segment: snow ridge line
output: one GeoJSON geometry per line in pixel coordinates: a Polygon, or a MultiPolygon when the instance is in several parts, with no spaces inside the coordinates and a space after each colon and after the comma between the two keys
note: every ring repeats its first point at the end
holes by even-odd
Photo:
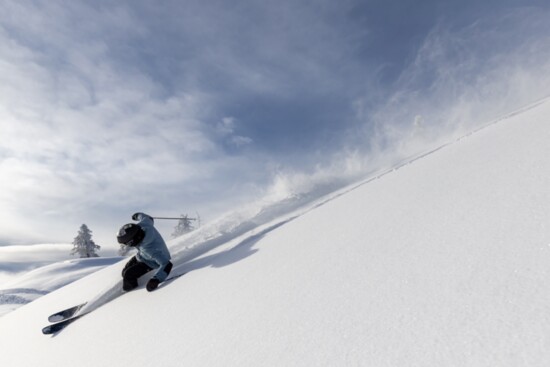
{"type": "Polygon", "coordinates": [[[550,97],[545,97],[543,98],[505,115],[489,122],[469,132],[428,151],[419,154],[405,159],[405,161],[379,174],[375,177],[370,178],[354,186],[355,188],[384,176],[416,161],[424,158],[440,150],[452,145],[477,133],[483,130],[530,110],[550,101],[550,97]]]}
{"type": "MultiPolygon", "coordinates": [[[[231,227],[227,231],[222,230],[216,233],[205,233],[193,235],[185,239],[173,252],[173,262],[177,271],[182,271],[187,263],[220,246],[227,244],[232,241],[236,242],[236,247],[257,237],[262,236],[284,224],[293,220],[325,204],[362,186],[368,184],[419,160],[423,159],[441,150],[492,126],[539,106],[550,101],[550,97],[545,97],[521,108],[489,122],[465,134],[451,140],[436,147],[404,159],[390,168],[383,170],[363,180],[333,191],[316,199],[312,199],[307,194],[267,206],[258,213],[250,218],[231,227]],[[190,242],[187,246],[183,245],[186,240],[190,242]]],[[[189,271],[193,269],[185,269],[189,271]]]]}
{"type": "Polygon", "coordinates": [[[504,115],[483,125],[463,136],[457,139],[457,141],[464,138],[476,133],[484,129],[496,124],[513,117],[535,108],[541,105],[550,101],[550,96],[547,96],[535,101],[520,108],[514,111],[504,115]]]}
{"type": "Polygon", "coordinates": [[[403,161],[373,176],[336,191],[319,200],[317,204],[308,209],[306,212],[325,204],[326,203],[352,191],[362,186],[372,182],[400,169],[401,168],[431,155],[441,150],[473,135],[485,129],[509,119],[539,106],[550,101],[550,97],[545,97],[505,115],[489,122],[467,133],[427,151],[412,156],[404,159],[403,161]]]}

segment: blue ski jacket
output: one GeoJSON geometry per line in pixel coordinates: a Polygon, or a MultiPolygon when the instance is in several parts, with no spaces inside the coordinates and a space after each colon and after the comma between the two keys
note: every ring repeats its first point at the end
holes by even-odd
{"type": "Polygon", "coordinates": [[[165,267],[169,262],[171,258],[170,254],[165,242],[160,234],[154,226],[154,221],[149,215],[142,213],[136,213],[133,217],[134,220],[138,220],[138,223],[145,233],[143,240],[135,247],[138,252],[136,255],[137,260],[144,263],[153,269],[157,269],[157,270],[153,277],[162,282],[166,279],[168,275],[165,271],[165,267]]]}

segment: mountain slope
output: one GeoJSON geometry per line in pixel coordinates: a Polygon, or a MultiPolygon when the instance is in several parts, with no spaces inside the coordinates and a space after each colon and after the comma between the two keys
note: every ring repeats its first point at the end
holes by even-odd
{"type": "MultiPolygon", "coordinates": [[[[123,263],[118,263],[41,298],[0,319],[0,364],[7,366],[97,366],[118,365],[147,366],[356,366],[546,366],[550,361],[550,225],[550,103],[546,102],[488,127],[398,169],[336,194],[245,232],[195,258],[178,256],[178,269],[189,273],[150,294],[141,289],[124,295],[96,310],[54,337],[40,335],[48,314],[91,297],[118,280],[123,263]]],[[[181,249],[180,243],[171,243],[173,249],[181,249]]]]}

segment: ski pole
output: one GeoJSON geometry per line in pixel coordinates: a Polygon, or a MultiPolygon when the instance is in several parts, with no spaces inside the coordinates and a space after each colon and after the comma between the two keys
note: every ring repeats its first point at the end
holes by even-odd
{"type": "Polygon", "coordinates": [[[186,218],[178,217],[180,218],[168,217],[152,217],[153,219],[166,220],[178,220],[182,219],[193,220],[197,220],[194,218],[186,218]]]}

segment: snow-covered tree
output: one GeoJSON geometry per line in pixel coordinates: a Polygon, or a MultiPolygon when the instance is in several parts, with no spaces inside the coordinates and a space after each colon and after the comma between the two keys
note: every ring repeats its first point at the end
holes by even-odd
{"type": "Polygon", "coordinates": [[[88,228],[86,224],[82,224],[78,232],[78,235],[74,239],[72,243],[74,246],[71,252],[72,255],[78,254],[82,258],[97,257],[99,256],[96,251],[100,250],[101,247],[95,243],[92,239],[92,231],[88,228]]]}
{"type": "Polygon", "coordinates": [[[195,218],[189,218],[188,214],[184,215],[182,214],[180,219],[179,219],[178,223],[174,229],[174,233],[170,237],[175,238],[187,233],[190,232],[195,229],[195,228],[192,222],[198,220],[195,218]]]}

